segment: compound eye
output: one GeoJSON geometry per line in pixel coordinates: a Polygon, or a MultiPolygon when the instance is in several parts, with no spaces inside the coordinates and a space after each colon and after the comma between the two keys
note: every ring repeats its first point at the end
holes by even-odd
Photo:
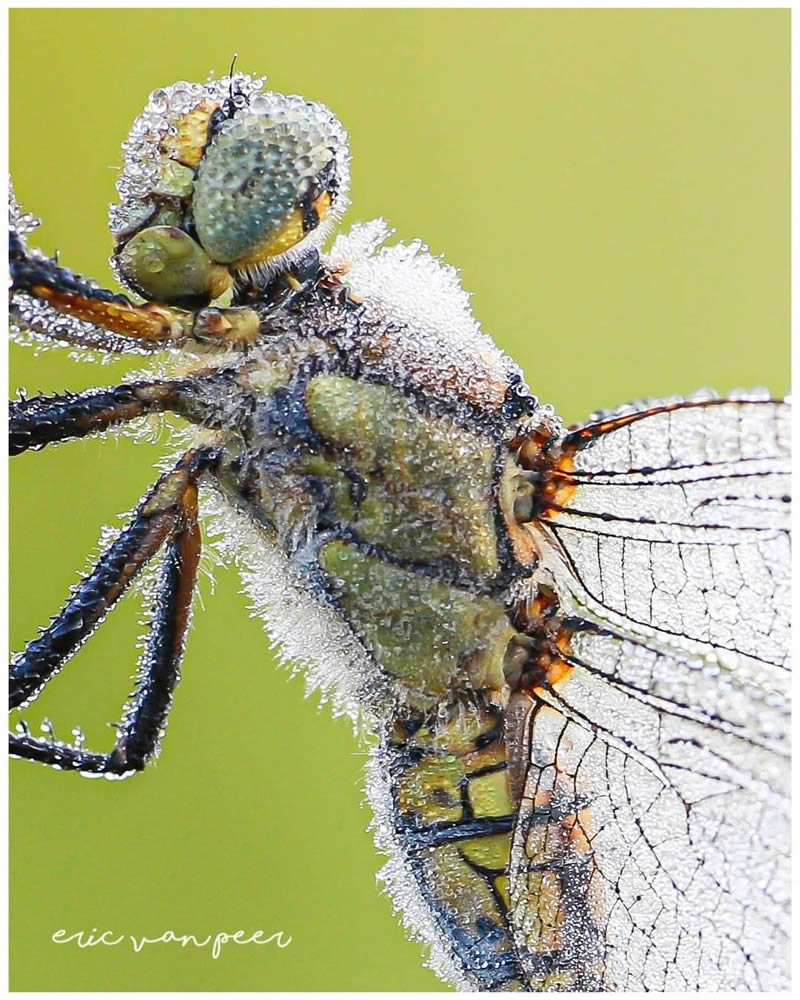
{"type": "Polygon", "coordinates": [[[184,231],[170,226],[151,226],[134,235],[116,255],[116,263],[127,284],[146,298],[174,304],[205,303],[222,295],[232,284],[232,278],[227,268],[213,262],[204,249],[184,231]]]}
{"type": "Polygon", "coordinates": [[[277,258],[300,243],[331,214],[335,203],[342,194],[347,175],[347,152],[342,128],[325,106],[277,94],[268,94],[255,98],[248,107],[223,123],[209,145],[198,169],[193,198],[193,219],[198,239],[214,260],[230,264],[239,271],[277,263],[277,258]]]}

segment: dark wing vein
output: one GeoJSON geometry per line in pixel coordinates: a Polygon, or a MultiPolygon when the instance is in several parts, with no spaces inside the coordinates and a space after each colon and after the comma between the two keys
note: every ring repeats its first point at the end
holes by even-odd
{"type": "Polygon", "coordinates": [[[537,524],[544,560],[568,592],[593,615],[641,635],[652,629],[693,649],[721,650],[776,664],[788,662],[790,537],[789,468],[789,403],[730,400],[703,407],[693,404],[658,409],[584,440],[576,430],[565,441],[582,441],[574,456],[575,486],[568,500],[553,509],[537,524]],[[679,481],[659,478],[658,468],[678,464],[686,471],[679,481]],[[595,474],[629,476],[626,483],[594,482],[595,474]],[[715,461],[719,471],[712,477],[703,475],[704,463],[715,461]]]}

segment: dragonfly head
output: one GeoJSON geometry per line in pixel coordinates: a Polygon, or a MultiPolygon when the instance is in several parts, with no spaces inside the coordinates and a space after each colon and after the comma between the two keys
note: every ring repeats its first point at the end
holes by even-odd
{"type": "Polygon", "coordinates": [[[116,247],[111,261],[121,281],[146,298],[177,304],[197,305],[217,298],[235,283],[262,286],[306,251],[322,243],[330,227],[346,208],[349,179],[349,153],[346,132],[326,106],[302,98],[262,91],[264,80],[237,73],[203,84],[180,83],[154,91],[123,146],[125,161],[117,187],[121,202],[111,208],[110,224],[116,247]]]}

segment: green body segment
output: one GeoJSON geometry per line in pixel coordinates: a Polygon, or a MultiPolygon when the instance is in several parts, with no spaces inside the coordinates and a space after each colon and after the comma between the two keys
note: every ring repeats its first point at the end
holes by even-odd
{"type": "Polygon", "coordinates": [[[323,545],[319,559],[340,608],[382,670],[401,681],[414,707],[427,707],[460,690],[500,690],[504,684],[503,661],[507,645],[515,633],[502,604],[413,571],[395,566],[347,542],[336,540],[323,545]]]}
{"type": "Polygon", "coordinates": [[[351,525],[361,540],[379,545],[399,558],[429,564],[452,562],[484,581],[489,581],[499,572],[493,491],[496,445],[491,439],[456,424],[451,417],[424,415],[402,391],[392,387],[359,382],[340,376],[318,376],[310,382],[305,396],[312,427],[346,459],[349,467],[364,482],[365,490],[351,525]]]}
{"type": "Polygon", "coordinates": [[[444,939],[449,942],[474,989],[526,990],[525,981],[516,956],[508,924],[509,896],[508,871],[512,839],[513,807],[500,711],[487,706],[468,708],[462,705],[453,708],[448,719],[410,733],[407,724],[397,723],[387,743],[392,789],[393,824],[402,849],[444,939]]]}

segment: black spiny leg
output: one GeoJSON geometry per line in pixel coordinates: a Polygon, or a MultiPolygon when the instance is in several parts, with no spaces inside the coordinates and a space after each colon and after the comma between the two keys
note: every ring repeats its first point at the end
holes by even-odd
{"type": "Polygon", "coordinates": [[[156,748],[165,725],[173,690],[179,678],[179,666],[186,636],[200,550],[200,534],[197,519],[197,482],[201,473],[215,464],[215,453],[205,450],[186,453],[172,471],[163,476],[141,502],[131,523],[101,557],[95,569],[78,585],[69,601],[47,629],[12,662],[10,673],[10,708],[30,702],[93,630],[122,594],[138,572],[165,542],[166,548],[153,607],[150,635],[140,663],[136,689],[127,705],[114,749],[106,755],[25,735],[10,734],[10,754],[67,769],[87,773],[125,775],[142,769],[156,748]]]}
{"type": "MultiPolygon", "coordinates": [[[[242,391],[233,372],[216,370],[208,372],[197,372],[185,379],[144,381],[130,383],[104,389],[92,389],[78,394],[66,393],[15,400],[9,403],[9,454],[13,456],[29,450],[39,450],[47,445],[100,432],[150,413],[169,411],[206,426],[218,425],[223,401],[242,391]]],[[[249,412],[243,400],[242,414],[249,412]]]]}

